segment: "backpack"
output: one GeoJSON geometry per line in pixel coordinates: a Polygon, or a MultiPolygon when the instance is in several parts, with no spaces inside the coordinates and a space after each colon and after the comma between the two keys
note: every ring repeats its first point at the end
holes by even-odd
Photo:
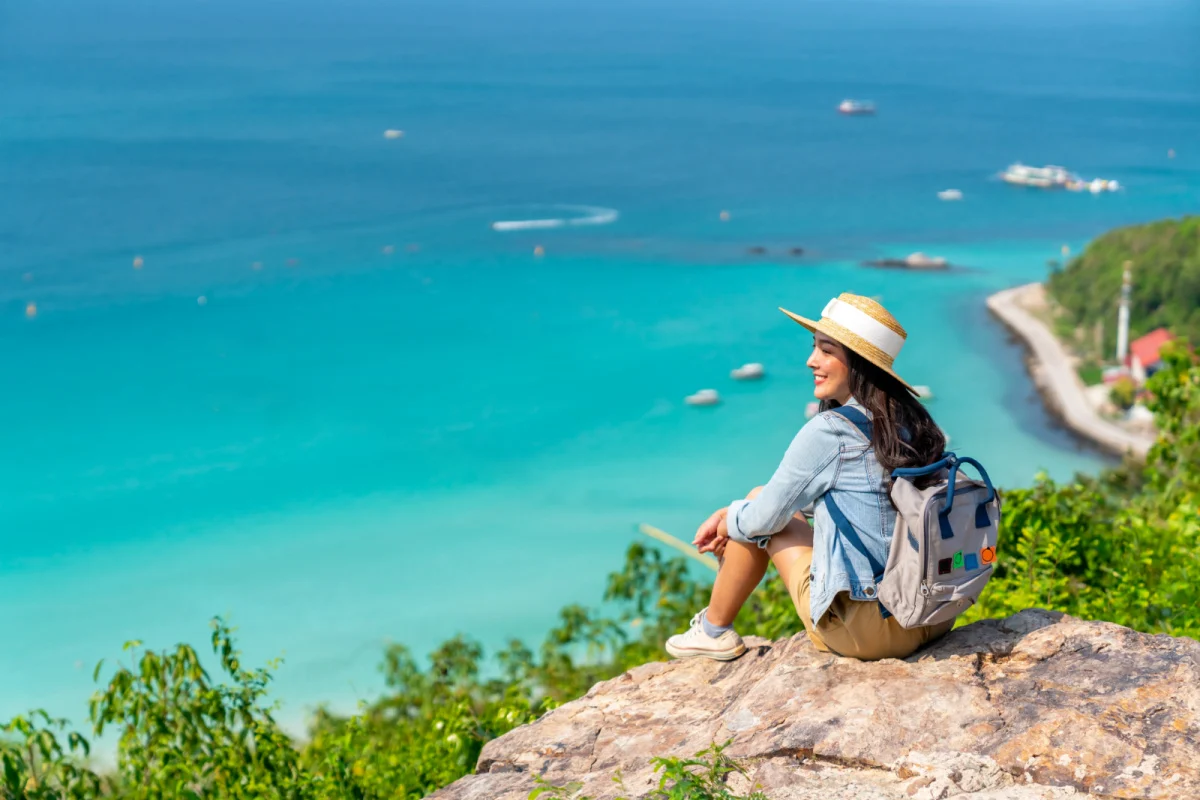
{"type": "MultiPolygon", "coordinates": [[[[999,498],[986,472],[977,460],[947,452],[936,462],[926,467],[895,469],[890,497],[898,513],[886,566],[872,556],[829,492],[824,495],[825,505],[842,537],[867,557],[875,576],[878,600],[885,618],[892,615],[903,628],[925,627],[953,619],[976,601],[995,568],[1000,506],[999,498]],[[918,490],[912,479],[933,475],[937,476],[929,486],[918,490]],[[977,470],[982,480],[972,480],[959,470],[965,464],[977,470]]],[[[856,427],[869,442],[871,437],[871,421],[857,408],[844,406],[832,410],[856,427]]]]}

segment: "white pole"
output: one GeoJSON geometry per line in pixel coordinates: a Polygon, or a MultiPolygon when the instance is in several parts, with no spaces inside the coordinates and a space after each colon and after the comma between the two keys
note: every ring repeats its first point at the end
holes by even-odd
{"type": "Polygon", "coordinates": [[[1131,272],[1132,262],[1127,260],[1124,264],[1123,281],[1119,310],[1116,357],[1119,364],[1123,365],[1128,353],[1129,305],[1131,290],[1131,272]]]}

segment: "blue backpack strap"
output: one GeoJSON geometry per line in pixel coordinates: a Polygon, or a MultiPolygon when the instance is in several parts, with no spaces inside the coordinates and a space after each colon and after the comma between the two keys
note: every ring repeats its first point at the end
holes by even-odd
{"type": "MultiPolygon", "coordinates": [[[[872,570],[874,578],[877,584],[882,580],[886,567],[870,551],[863,542],[859,534],[842,511],[834,499],[832,491],[827,491],[823,496],[826,508],[829,512],[836,528],[845,540],[866,557],[872,570]]],[[[886,619],[892,615],[881,601],[875,600],[879,605],[882,618],[886,619]]]]}
{"type": "Polygon", "coordinates": [[[856,427],[869,442],[871,439],[871,422],[861,410],[853,406],[841,406],[830,410],[842,417],[856,427]]]}
{"type": "MultiPolygon", "coordinates": [[[[882,580],[886,566],[876,558],[865,545],[859,534],[842,511],[834,499],[832,491],[827,491],[824,496],[825,505],[837,529],[844,539],[848,542],[866,558],[872,570],[876,583],[882,580]]],[[[871,439],[871,422],[861,410],[852,406],[842,406],[831,410],[856,427],[869,442],[871,439]]],[[[892,615],[880,602],[881,613],[884,619],[892,615]]]]}
{"type": "Polygon", "coordinates": [[[826,507],[838,530],[846,540],[867,558],[877,582],[882,579],[885,567],[866,547],[858,533],[837,504],[833,497],[832,492],[826,492],[824,498],[826,507]]]}

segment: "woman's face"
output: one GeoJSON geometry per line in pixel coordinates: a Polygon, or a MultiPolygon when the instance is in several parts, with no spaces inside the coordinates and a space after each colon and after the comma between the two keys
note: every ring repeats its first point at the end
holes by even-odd
{"type": "Polygon", "coordinates": [[[820,400],[831,400],[843,404],[849,401],[851,394],[849,383],[849,370],[846,363],[846,356],[844,348],[831,338],[817,331],[814,335],[814,349],[806,364],[813,372],[814,380],[814,395],[820,400]]]}

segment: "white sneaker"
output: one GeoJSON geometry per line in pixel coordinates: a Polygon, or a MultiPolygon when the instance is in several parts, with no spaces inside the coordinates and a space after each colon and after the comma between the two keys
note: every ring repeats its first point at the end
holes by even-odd
{"type": "Polygon", "coordinates": [[[747,650],[740,636],[732,629],[726,631],[714,639],[704,632],[701,621],[708,608],[704,608],[693,617],[688,631],[671,637],[667,640],[665,648],[670,655],[676,658],[704,657],[722,661],[734,660],[747,650]]]}

